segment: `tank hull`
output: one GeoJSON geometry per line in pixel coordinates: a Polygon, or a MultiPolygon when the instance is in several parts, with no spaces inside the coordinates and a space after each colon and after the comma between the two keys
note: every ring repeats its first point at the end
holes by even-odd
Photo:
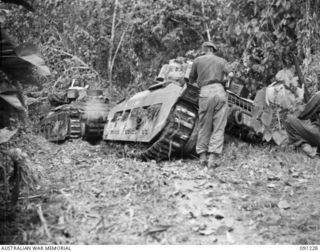
{"type": "Polygon", "coordinates": [[[66,106],[62,105],[49,113],[40,123],[40,133],[47,139],[54,142],[58,141],[62,141],[68,138],[76,138],[80,136],[80,113],[79,109],[74,108],[69,105],[66,106]]]}
{"type": "Polygon", "coordinates": [[[55,142],[63,141],[67,139],[77,138],[81,137],[88,140],[93,139],[102,138],[102,136],[108,113],[108,106],[100,100],[93,97],[91,97],[86,101],[76,101],[70,104],[62,105],[53,109],[46,117],[41,120],[40,127],[40,132],[44,137],[50,141],[55,142]]]}
{"type": "Polygon", "coordinates": [[[104,130],[103,139],[107,141],[128,142],[137,142],[149,144],[149,148],[136,154],[143,159],[153,159],[160,160],[167,159],[179,152],[183,152],[184,147],[187,143],[192,132],[194,130],[197,118],[198,88],[194,86],[185,84],[183,86],[178,83],[172,82],[160,83],[156,87],[152,87],[148,90],[139,93],[114,107],[110,112],[104,130]]]}

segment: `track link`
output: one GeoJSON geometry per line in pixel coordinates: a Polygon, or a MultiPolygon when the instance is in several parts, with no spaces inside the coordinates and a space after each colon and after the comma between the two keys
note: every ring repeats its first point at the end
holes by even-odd
{"type": "Polygon", "coordinates": [[[80,116],[80,112],[77,110],[75,110],[70,113],[70,138],[79,138],[81,135],[81,127],[80,116]]]}
{"type": "Polygon", "coordinates": [[[178,154],[183,152],[183,147],[187,142],[192,132],[196,122],[197,118],[197,114],[195,109],[189,106],[181,99],[175,106],[170,116],[166,127],[164,131],[158,140],[145,150],[135,155],[135,156],[144,160],[151,160],[153,159],[159,161],[171,158],[174,154],[178,154]]]}

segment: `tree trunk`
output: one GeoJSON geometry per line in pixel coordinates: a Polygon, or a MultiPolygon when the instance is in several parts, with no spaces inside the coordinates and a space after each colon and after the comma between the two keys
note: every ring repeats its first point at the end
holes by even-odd
{"type": "Polygon", "coordinates": [[[116,14],[118,6],[118,0],[115,0],[114,3],[114,9],[112,23],[111,35],[109,47],[108,63],[109,77],[108,75],[109,81],[109,91],[111,91],[112,87],[112,72],[113,68],[112,64],[114,44],[115,28],[116,18],[116,14]]]}
{"type": "MultiPolygon", "coordinates": [[[[207,36],[208,41],[211,42],[211,37],[207,22],[205,20],[204,22],[204,26],[207,36]]],[[[205,17],[205,13],[204,2],[206,0],[202,0],[201,3],[201,8],[203,17],[205,17]]]]}

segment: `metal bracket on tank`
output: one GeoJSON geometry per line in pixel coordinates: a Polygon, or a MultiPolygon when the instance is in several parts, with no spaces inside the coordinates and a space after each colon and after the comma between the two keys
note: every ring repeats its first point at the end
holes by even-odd
{"type": "Polygon", "coordinates": [[[165,82],[160,82],[162,83],[158,83],[153,85],[148,88],[148,90],[152,91],[155,90],[165,87],[167,83],[165,82]]]}

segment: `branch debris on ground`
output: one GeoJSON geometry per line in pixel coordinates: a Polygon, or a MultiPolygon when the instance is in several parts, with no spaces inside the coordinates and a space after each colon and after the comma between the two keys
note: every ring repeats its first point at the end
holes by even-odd
{"type": "Polygon", "coordinates": [[[320,192],[319,179],[320,159],[311,159],[296,151],[270,145],[258,146],[230,139],[227,142],[222,166],[218,168],[213,176],[209,176],[207,170],[199,165],[197,159],[173,160],[159,163],[153,162],[142,162],[124,157],[120,159],[115,152],[103,145],[97,144],[93,145],[79,139],[59,144],[50,143],[41,137],[32,136],[31,143],[26,147],[31,163],[41,174],[37,187],[29,192],[23,191],[19,198],[19,212],[14,220],[1,221],[1,243],[46,244],[320,244],[320,192]]]}

